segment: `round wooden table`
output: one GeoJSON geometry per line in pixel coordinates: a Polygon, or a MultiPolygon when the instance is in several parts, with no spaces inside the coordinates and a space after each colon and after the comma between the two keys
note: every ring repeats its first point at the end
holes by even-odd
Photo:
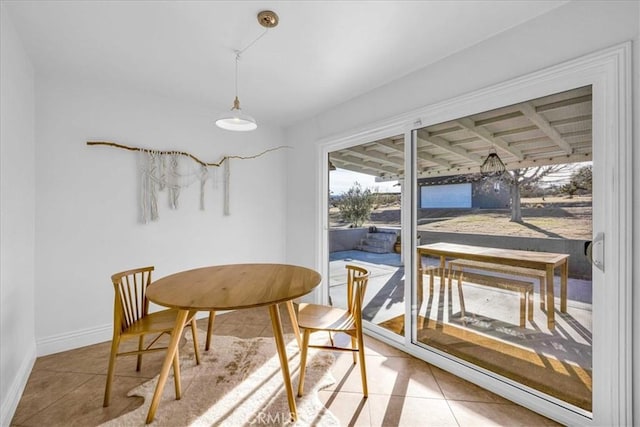
{"type": "MultiPolygon", "coordinates": [[[[292,301],[311,292],[321,281],[320,273],[300,266],[281,264],[232,264],[206,267],[180,272],[157,280],[148,287],[147,296],[150,301],[163,306],[178,309],[176,322],[162,367],[146,421],[147,425],[153,420],[187,319],[199,311],[235,310],[268,305],[290,410],[293,418],[297,420],[297,412],[289,370],[278,304],[286,302],[295,329],[297,325],[292,301]]],[[[176,383],[179,383],[179,375],[176,375],[176,383]]],[[[296,329],[297,340],[300,334],[296,329]]]]}

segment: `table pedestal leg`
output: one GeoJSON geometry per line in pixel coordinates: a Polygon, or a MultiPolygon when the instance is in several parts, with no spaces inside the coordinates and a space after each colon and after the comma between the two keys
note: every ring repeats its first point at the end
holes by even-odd
{"type": "Polygon", "coordinates": [[[291,380],[283,333],[280,315],[278,305],[274,304],[269,307],[275,341],[280,361],[283,378],[288,400],[291,416],[293,421],[297,421],[297,411],[291,380]]]}
{"type": "MultiPolygon", "coordinates": [[[[153,420],[170,370],[177,352],[176,352],[189,312],[188,310],[179,310],[176,319],[176,323],[171,335],[170,342],[168,346],[167,351],[161,370],[157,385],[151,403],[146,420],[146,424],[150,424],[153,420]]],[[[174,375],[178,375],[178,373],[174,373],[174,375]]]]}

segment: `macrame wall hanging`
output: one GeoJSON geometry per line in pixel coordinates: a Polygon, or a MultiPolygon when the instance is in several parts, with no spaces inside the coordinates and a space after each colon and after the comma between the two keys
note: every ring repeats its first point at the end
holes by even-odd
{"type": "Polygon", "coordinates": [[[177,210],[181,188],[185,188],[198,181],[200,185],[200,196],[199,203],[201,211],[205,209],[205,194],[206,182],[211,179],[214,188],[218,188],[218,182],[217,169],[222,166],[223,170],[224,205],[223,210],[224,215],[230,215],[229,200],[230,160],[235,159],[245,160],[254,159],[270,152],[289,147],[285,146],[274,147],[252,156],[224,156],[218,163],[207,163],[189,153],[181,151],[163,151],[144,148],[127,146],[113,142],[89,141],[86,145],[93,146],[106,146],[138,152],[139,205],[140,221],[144,223],[158,220],[158,193],[166,190],[169,208],[177,210]],[[211,168],[215,168],[211,174],[211,168]]]}

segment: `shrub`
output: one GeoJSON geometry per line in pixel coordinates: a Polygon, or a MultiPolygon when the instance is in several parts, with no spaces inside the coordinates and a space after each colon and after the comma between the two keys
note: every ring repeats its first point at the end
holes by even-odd
{"type": "Polygon", "coordinates": [[[361,185],[356,181],[353,186],[344,194],[338,203],[338,208],[343,221],[351,223],[356,227],[361,226],[364,222],[370,218],[370,215],[373,208],[374,198],[370,189],[363,189],[361,185]]]}

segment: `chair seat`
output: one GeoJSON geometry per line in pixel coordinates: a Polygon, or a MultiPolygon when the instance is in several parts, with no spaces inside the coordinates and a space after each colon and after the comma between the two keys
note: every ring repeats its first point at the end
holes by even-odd
{"type": "Polygon", "coordinates": [[[304,303],[299,304],[298,317],[298,326],[305,331],[301,348],[299,381],[298,386],[298,396],[302,397],[303,393],[308,349],[310,347],[323,350],[352,352],[354,365],[359,360],[362,383],[363,395],[367,398],[368,392],[365,362],[364,345],[361,316],[363,300],[370,274],[365,268],[354,265],[346,265],[347,277],[346,295],[347,299],[347,309],[338,308],[330,306],[304,303]],[[329,333],[331,345],[310,345],[310,334],[324,330],[329,333]],[[333,336],[337,332],[345,333],[351,336],[351,347],[346,347],[335,344],[333,336]]]}
{"type": "MultiPolygon", "coordinates": [[[[154,266],[148,266],[115,273],[110,277],[115,291],[113,334],[103,402],[103,407],[109,407],[110,401],[112,384],[115,373],[116,359],[120,356],[137,356],[136,371],[140,371],[142,363],[142,357],[145,353],[165,350],[168,348],[156,345],[161,335],[165,333],[171,335],[175,327],[178,316],[178,309],[166,309],[149,313],[149,301],[146,297],[146,291],[151,282],[151,278],[154,266]],[[124,339],[138,339],[137,350],[119,352],[120,344],[124,339]],[[146,343],[144,338],[147,334],[156,335],[146,343]]],[[[191,328],[196,364],[200,364],[200,359],[197,338],[197,325],[193,311],[186,319],[191,328]]],[[[174,382],[176,399],[180,399],[181,391],[179,363],[177,353],[173,359],[174,382]]]]}
{"type": "Polygon", "coordinates": [[[300,328],[316,330],[341,331],[346,332],[356,330],[355,321],[352,315],[346,310],[339,308],[321,305],[301,303],[299,306],[298,317],[298,324],[300,328]]]}
{"type": "Polygon", "coordinates": [[[168,309],[150,313],[148,314],[141,319],[133,323],[121,333],[124,335],[137,335],[159,333],[167,331],[168,332],[172,331],[175,326],[176,319],[178,311],[174,309],[168,309]]]}

